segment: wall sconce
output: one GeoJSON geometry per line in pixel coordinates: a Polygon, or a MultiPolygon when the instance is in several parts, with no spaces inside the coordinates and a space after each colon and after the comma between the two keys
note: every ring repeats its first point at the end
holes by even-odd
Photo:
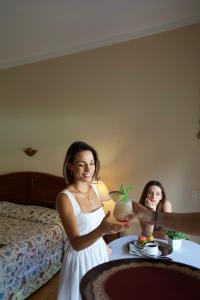
{"type": "Polygon", "coordinates": [[[23,150],[26,155],[31,156],[35,155],[36,154],[38,150],[31,148],[24,148],[23,150]]]}

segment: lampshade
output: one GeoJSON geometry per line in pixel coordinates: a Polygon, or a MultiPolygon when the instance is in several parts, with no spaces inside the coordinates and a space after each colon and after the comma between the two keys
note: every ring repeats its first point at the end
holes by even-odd
{"type": "Polygon", "coordinates": [[[103,208],[106,214],[109,210],[111,213],[111,218],[115,218],[113,216],[113,212],[115,204],[113,200],[110,197],[109,192],[106,186],[103,181],[99,180],[91,182],[94,184],[95,184],[101,199],[103,202],[103,208]]]}
{"type": "Polygon", "coordinates": [[[109,192],[106,186],[103,181],[99,180],[91,182],[95,184],[101,199],[103,200],[101,201],[106,201],[111,199],[109,195],[109,192]]]}

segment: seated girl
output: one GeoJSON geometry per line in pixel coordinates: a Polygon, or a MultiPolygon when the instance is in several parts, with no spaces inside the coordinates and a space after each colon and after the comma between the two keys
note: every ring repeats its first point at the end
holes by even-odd
{"type": "MultiPolygon", "coordinates": [[[[141,195],[139,203],[147,207],[153,211],[160,210],[158,211],[165,212],[172,212],[172,208],[171,201],[167,200],[165,191],[162,185],[159,181],[153,180],[148,182],[145,186],[141,195]]],[[[151,237],[152,235],[157,238],[163,239],[167,239],[165,232],[165,231],[161,226],[157,227],[158,226],[146,224],[140,221],[140,226],[141,224],[142,231],[141,235],[147,237],[151,237]]]]}

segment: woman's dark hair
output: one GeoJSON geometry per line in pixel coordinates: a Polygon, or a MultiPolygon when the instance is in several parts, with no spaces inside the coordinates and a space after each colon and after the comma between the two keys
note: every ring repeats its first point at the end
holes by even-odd
{"type": "Polygon", "coordinates": [[[161,190],[162,194],[162,198],[159,203],[157,207],[158,208],[162,211],[163,210],[163,206],[167,198],[166,199],[166,194],[163,186],[159,181],[153,180],[151,181],[149,181],[145,186],[141,195],[139,202],[140,204],[145,205],[145,200],[147,196],[149,188],[154,185],[154,186],[158,186],[161,190]]]}
{"type": "Polygon", "coordinates": [[[86,143],[81,141],[77,141],[73,143],[72,143],[68,149],[66,155],[63,166],[63,173],[66,183],[69,184],[73,183],[74,177],[73,179],[73,174],[69,169],[68,167],[69,163],[73,164],[75,157],[76,154],[83,151],[91,151],[93,155],[95,164],[95,168],[94,177],[96,179],[98,178],[98,174],[100,169],[100,163],[97,152],[96,151],[93,147],[86,143]]]}

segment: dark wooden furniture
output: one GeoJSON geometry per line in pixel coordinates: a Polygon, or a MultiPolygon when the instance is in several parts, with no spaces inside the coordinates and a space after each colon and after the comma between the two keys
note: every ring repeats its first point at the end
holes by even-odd
{"type": "Polygon", "coordinates": [[[34,205],[43,206],[51,208],[55,208],[56,197],[61,190],[66,186],[66,184],[63,177],[61,177],[40,172],[15,172],[17,173],[12,173],[0,175],[0,201],[7,201],[19,204],[28,205],[34,205]]]}
{"type": "MultiPolygon", "coordinates": [[[[42,206],[50,208],[55,208],[56,197],[61,190],[65,188],[66,184],[64,178],[58,176],[40,172],[14,172],[16,173],[11,173],[0,175],[0,201],[7,201],[19,204],[28,205],[33,205],[42,206]]],[[[115,239],[120,237],[120,234],[113,234],[104,236],[104,240],[108,243],[115,239]]]]}
{"type": "Polygon", "coordinates": [[[182,300],[195,299],[199,292],[200,274],[200,269],[175,262],[156,259],[134,258],[129,259],[125,259],[115,260],[96,266],[84,275],[81,281],[80,287],[82,298],[84,300],[101,300],[108,299],[112,300],[131,299],[150,300],[161,299],[165,300],[172,299],[180,299],[182,300]]]}

